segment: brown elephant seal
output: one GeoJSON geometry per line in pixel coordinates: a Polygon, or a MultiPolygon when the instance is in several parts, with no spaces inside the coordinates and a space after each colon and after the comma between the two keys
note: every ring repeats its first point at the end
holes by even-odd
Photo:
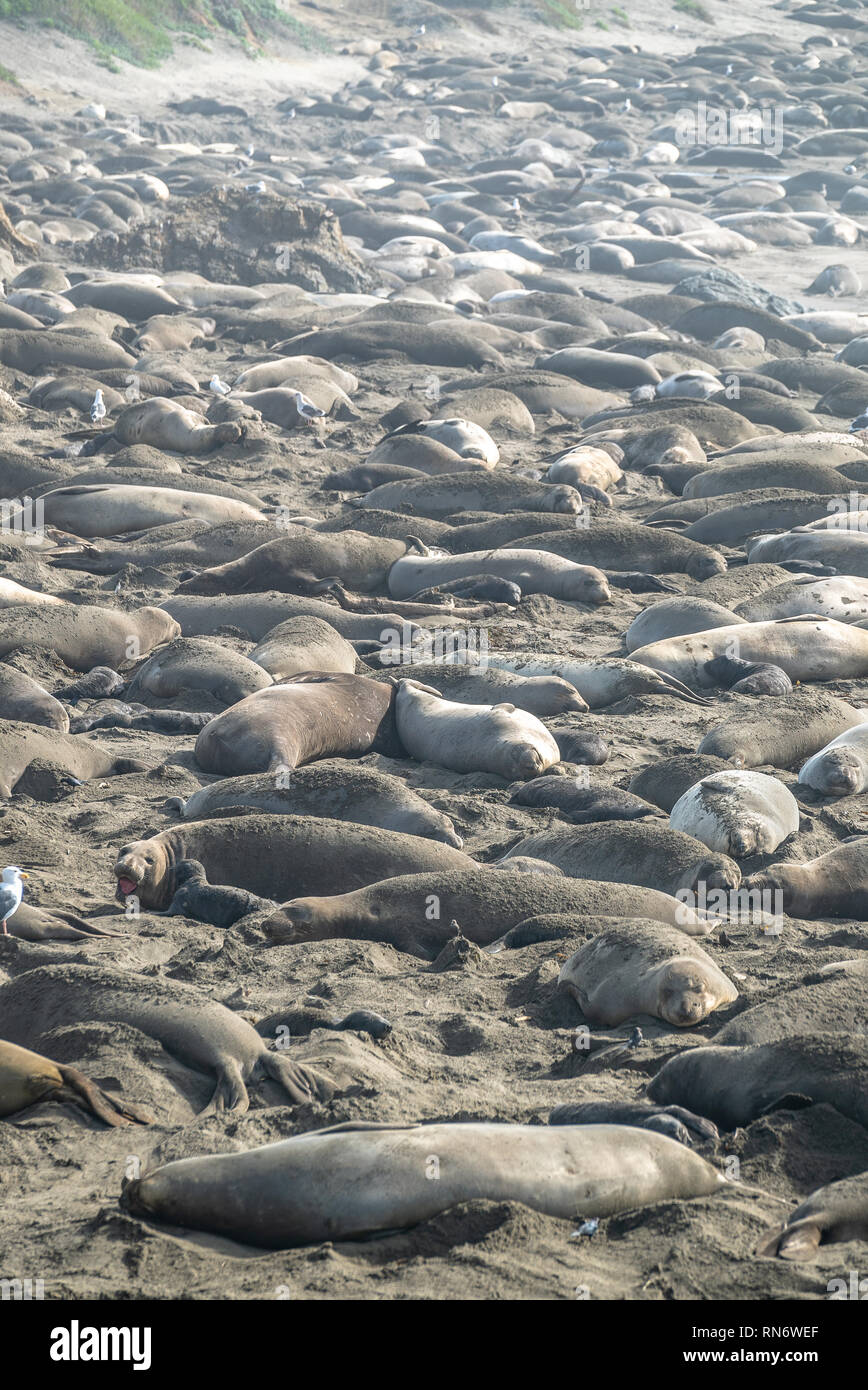
{"type": "Polygon", "coordinates": [[[811,787],[824,796],[840,797],[863,792],[868,782],[868,723],[861,723],[845,731],[808,759],[799,772],[799,784],[811,787]]]}
{"type": "Polygon", "coordinates": [[[271,590],[304,592],[323,578],[336,577],[352,588],[364,592],[382,587],[392,565],[415,544],[412,539],[398,540],[370,536],[361,532],[320,533],[303,526],[291,526],[289,532],[224,565],[205,570],[179,587],[179,592],[210,594],[271,590]]]}
{"type": "Polygon", "coordinates": [[[719,685],[738,694],[784,696],[793,694],[793,685],[788,675],[779,667],[764,663],[753,663],[726,656],[720,656],[706,664],[706,671],[719,685]]]}
{"type": "Polygon", "coordinates": [[[406,556],[393,564],[388,575],[388,590],[393,598],[406,599],[428,589],[437,587],[440,581],[450,582],[478,575],[490,575],[518,584],[522,595],[542,594],[568,601],[599,605],[610,601],[611,594],[606,578],[600,570],[556,555],[547,555],[531,549],[504,549],[470,552],[457,556],[406,556]]]}
{"type": "Polygon", "coordinates": [[[362,505],[367,508],[382,508],[436,519],[467,511],[507,512],[521,509],[533,512],[579,513],[584,505],[576,488],[563,484],[536,483],[515,475],[478,469],[430,477],[406,479],[382,484],[364,496],[362,505]]]}
{"type": "Polygon", "coordinates": [[[714,1045],[749,1045],[771,1042],[803,1033],[808,1018],[814,1031],[847,1035],[868,1034],[868,963],[862,962],[862,971],[845,968],[843,963],[836,963],[824,973],[823,969],[805,978],[802,983],[762,1000],[740,1013],[714,1035],[714,1045]]]}
{"type": "Polygon", "coordinates": [[[6,664],[0,664],[0,720],[11,720],[34,724],[54,729],[61,733],[67,733],[69,729],[69,716],[63,704],[29,676],[6,664]]]}
{"type": "Polygon", "coordinates": [[[589,707],[572,684],[556,676],[525,677],[495,666],[449,664],[437,662],[423,663],[408,665],[386,665],[382,668],[394,680],[412,679],[437,688],[445,698],[470,705],[492,705],[506,702],[541,718],[567,713],[585,713],[589,707]]]}
{"type": "Polygon", "coordinates": [[[342,938],[383,941],[411,954],[432,960],[454,934],[449,923],[459,921],[467,938],[483,946],[499,940],[503,934],[535,914],[572,914],[578,928],[586,915],[642,916],[680,926],[687,932],[694,926],[701,935],[709,925],[667,893],[632,885],[511,871],[507,863],[500,868],[487,868],[475,864],[467,870],[410,873],[379,882],[373,880],[366,888],[329,897],[300,897],[284,904],[263,924],[266,935],[279,944],[342,938]]]}
{"type": "Polygon", "coordinates": [[[743,708],[705,735],[699,746],[698,753],[723,759],[736,767],[750,768],[767,764],[787,769],[815,753],[841,733],[863,722],[865,713],[822,691],[800,689],[790,697],[784,696],[771,703],[764,701],[756,707],[743,708]]]}
{"type": "Polygon", "coordinates": [[[618,822],[575,826],[568,830],[555,829],[521,839],[500,860],[507,865],[513,855],[529,855],[555,864],[572,877],[602,879],[652,888],[673,895],[693,892],[701,882],[709,888],[728,890],[738,888],[742,876],[737,864],[725,855],[711,853],[697,838],[654,821],[618,822]]]}
{"type": "Polygon", "coordinates": [[[669,674],[655,671],[635,661],[608,657],[565,657],[540,651],[531,657],[504,656],[496,649],[487,656],[489,664],[527,677],[556,676],[573,684],[591,710],[605,707],[632,695],[645,694],[662,694],[694,704],[709,703],[669,674]]]}
{"type": "Polygon", "coordinates": [[[617,787],[583,787],[573,777],[550,775],[535,778],[523,784],[514,791],[510,799],[511,804],[556,809],[562,818],[575,824],[639,819],[649,816],[659,817],[662,813],[658,807],[617,787]]]}
{"type": "Polygon", "coordinates": [[[42,1100],[71,1101],[113,1128],[134,1123],[146,1124],[150,1121],[138,1108],[115,1098],[97,1086],[74,1067],[56,1063],[41,1055],[5,1040],[0,1040],[0,1117],[13,1115],[42,1100]]]}
{"type": "Polygon", "coordinates": [[[173,871],[173,894],[170,904],[163,915],[187,917],[226,930],[247,915],[269,908],[272,902],[235,887],[209,884],[203,866],[197,860],[185,859],[176,864],[173,871]]]}
{"type": "Polygon", "coordinates": [[[264,520],[262,512],[244,502],[215,494],[169,488],[111,483],[75,484],[44,493],[40,499],[46,523],[83,538],[115,536],[119,533],[140,531],[187,519],[198,519],[215,524],[226,522],[251,522],[264,520]]]}
{"type": "Polygon", "coordinates": [[[355,674],[357,662],[355,649],[331,624],[319,618],[308,616],[288,619],[275,625],[247,655],[248,659],[262,667],[276,681],[286,680],[307,672],[355,674]]]}
{"type": "MultiPolygon", "coordinates": [[[[646,575],[685,573],[699,581],[725,573],[727,568],[726,558],[718,550],[670,530],[655,529],[608,514],[604,515],[595,509],[589,525],[563,525],[564,518],[555,515],[522,529],[519,517],[505,517],[503,526],[493,523],[459,527],[454,546],[463,552],[514,542],[517,549],[536,550],[606,571],[611,584],[613,572],[640,572],[646,575]]],[[[512,511],[525,504],[517,498],[512,511]]]]}
{"type": "Polygon", "coordinates": [[[241,439],[243,431],[239,423],[231,421],[218,424],[210,424],[199,414],[163,397],[154,397],[129,406],[117,417],[114,428],[115,437],[123,445],[146,444],[173,452],[196,455],[207,453],[222,445],[236,443],[241,439]]]}
{"type": "Polygon", "coordinates": [[[0,658],[19,647],[30,647],[48,653],[52,653],[73,670],[87,672],[95,666],[126,667],[146,656],[156,647],[180,635],[180,626],[163,608],[147,607],[125,613],[117,609],[69,604],[58,608],[11,608],[0,610],[0,658]]]}
{"type": "Polygon", "coordinates": [[[161,1043],[165,1050],[189,1067],[214,1076],[217,1084],[207,1111],[247,1111],[249,1104],[247,1084],[259,1076],[268,1076],[282,1086],[294,1103],[329,1098],[335,1093],[330,1083],[311,1069],[291,1062],[282,1052],[269,1052],[261,1036],[242,1018],[191,986],[166,979],[156,980],[125,971],[86,964],[54,964],[31,970],[0,986],[0,1008],[7,1040],[26,1046],[55,1029],[90,1022],[125,1023],[161,1043]]]}
{"type": "MultiPolygon", "coordinates": [[[[258,643],[277,625],[291,618],[317,617],[328,623],[343,636],[352,640],[372,639],[381,643],[384,629],[394,629],[408,644],[417,628],[394,613],[385,613],[369,615],[349,612],[315,597],[300,598],[273,591],[234,596],[204,597],[189,595],[176,595],[166,601],[165,611],[177,619],[182,633],[172,632],[172,636],[208,635],[225,626],[237,627],[258,643]]],[[[3,613],[0,609],[0,635],[3,630],[3,613]]]]}
{"type": "Polygon", "coordinates": [[[66,941],[113,937],[119,934],[105,931],[74,913],[60,909],[44,909],[22,901],[12,918],[8,918],[8,934],[20,939],[35,942],[54,940],[66,941]]]}
{"type": "Polygon", "coordinates": [[[722,655],[730,655],[754,663],[770,663],[782,669],[792,681],[806,682],[853,678],[868,674],[868,633],[858,627],[815,615],[762,622],[745,623],[667,639],[637,649],[631,654],[634,660],[658,670],[664,671],[693,688],[703,688],[713,684],[713,677],[708,673],[707,663],[722,655]]]}
{"type": "Polygon", "coordinates": [[[719,1139],[719,1133],[712,1123],[679,1106],[656,1106],[646,1100],[632,1101],[593,1101],[562,1104],[549,1112],[548,1125],[586,1125],[609,1124],[627,1125],[656,1131],[689,1146],[694,1142],[719,1139]]]}
{"type": "Polygon", "coordinates": [[[701,947],[678,929],[650,920],[624,919],[576,951],[562,966],[557,986],[574,997],[587,1021],[610,1028],[640,1014],[650,1015],[681,1029],[698,1026],[716,1009],[732,1003],[739,996],[736,988],[701,947]]]}
{"type": "Polygon", "coordinates": [[[316,673],[297,677],[284,685],[273,685],[249,695],[209,722],[198,736],[193,754],[202,771],[231,775],[289,769],[330,756],[357,757],[373,751],[400,757],[404,746],[396,727],[395,688],[364,676],[316,673]]]}
{"type": "Polygon", "coordinates": [[[210,883],[227,884],[279,902],[295,895],[333,891],[348,892],[396,875],[475,868],[475,861],[454,847],[412,835],[323,818],[255,813],[179,824],[146,839],[123,846],[113,867],[120,902],[135,896],[142,908],[166,908],[172,897],[172,867],[183,859],[195,859],[202,863],[210,883]]]}
{"type": "Polygon", "coordinates": [[[126,700],[141,699],[143,694],[169,700],[184,690],[204,691],[228,705],[235,704],[254,692],[272,686],[272,678],[262,667],[245,656],[216,642],[200,638],[179,638],[163,647],[136,670],[125,693],[126,700]]]}
{"type": "Polygon", "coordinates": [[[712,773],[725,770],[732,765],[722,758],[696,754],[681,754],[654,762],[633,776],[628,786],[630,792],[652,803],[668,814],[679,799],[688,789],[712,773]]]}
{"type": "Polygon", "coordinates": [[[829,1104],[863,1127],[868,1126],[868,1038],[861,1036],[853,1039],[822,1033],[805,1034],[754,1046],[704,1046],[683,1052],[667,1061],[647,1087],[647,1096],[660,1104],[677,1103],[707,1117],[728,1131],[746,1126],[761,1115],[777,1108],[802,1108],[807,1104],[829,1104]]]}
{"type": "Polygon", "coordinates": [[[4,720],[0,724],[0,797],[9,798],[35,759],[46,760],[78,780],[145,771],[149,765],[136,759],[119,757],[107,748],[80,735],[63,734],[55,730],[46,730],[31,724],[4,720]]]}
{"type": "Polygon", "coordinates": [[[418,1225],[461,1203],[477,1200],[518,1202],[545,1215],[574,1222],[580,1217],[597,1218],[663,1201],[713,1195],[726,1180],[703,1158],[666,1136],[626,1126],[558,1127],[473,1123],[417,1125],[373,1125],[356,1121],[242,1152],[179,1160],[126,1184],[121,1204],[140,1218],[216,1233],[243,1243],[275,1249],[361,1238],[418,1225]],[[430,1181],[433,1154],[438,1181],[430,1181]]]}
{"type": "MultiPolygon", "coordinates": [[[[799,1261],[815,1260],[820,1245],[868,1239],[868,1173],[863,1172],[817,1189],[788,1216],[784,1224],[762,1239],[756,1251],[756,1255],[799,1261]]],[[[831,1299],[852,1297],[849,1279],[830,1280],[828,1287],[831,1299]],[[834,1283],[841,1291],[831,1291],[834,1283]]]]}
{"type": "Polygon", "coordinates": [[[197,820],[222,814],[230,808],[246,807],[270,814],[315,816],[373,826],[432,839],[460,848],[463,842],[449,817],[421,798],[398,778],[367,767],[349,765],[342,759],[294,769],[292,778],[281,779],[280,785],[272,774],[224,778],[205,787],[191,796],[182,807],[183,818],[197,820]]]}
{"type": "Polygon", "coordinates": [[[670,826],[693,836],[712,850],[736,859],[773,853],[782,842],[799,831],[799,808],[794,796],[777,778],[749,770],[731,769],[712,773],[684,792],[670,812],[670,826]]]}
{"type": "Polygon", "coordinates": [[[868,909],[868,836],[840,843],[826,854],[804,863],[779,862],[751,875],[743,883],[747,890],[770,890],[781,895],[782,910],[790,916],[802,919],[817,920],[831,917],[864,920],[868,909]]]}
{"type": "Polygon", "coordinates": [[[422,762],[433,762],[461,773],[489,772],[511,781],[535,777],[561,760],[556,740],[535,716],[508,703],[496,705],[468,705],[445,699],[414,681],[401,680],[394,701],[395,726],[400,743],[410,756],[422,762]]]}

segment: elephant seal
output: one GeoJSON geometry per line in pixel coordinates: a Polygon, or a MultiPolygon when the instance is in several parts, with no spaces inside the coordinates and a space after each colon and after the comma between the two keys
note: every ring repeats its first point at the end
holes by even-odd
{"type": "Polygon", "coordinates": [[[825,796],[839,797],[861,793],[868,782],[868,723],[861,723],[845,731],[808,759],[799,772],[799,784],[809,786],[825,796]]]}
{"type": "Polygon", "coordinates": [[[270,906],[270,902],[238,888],[208,884],[203,865],[194,859],[185,859],[174,865],[173,876],[174,892],[170,903],[164,914],[184,916],[224,929],[231,927],[244,916],[270,906]]]}
{"type": "Polygon", "coordinates": [[[633,652],[636,661],[671,675],[691,687],[707,688],[713,681],[706,668],[708,662],[721,655],[735,656],[753,663],[766,662],[780,667],[792,681],[806,682],[850,678],[868,674],[868,634],[857,627],[818,616],[805,616],[719,628],[650,644],[633,652]]]}
{"type": "Polygon", "coordinates": [[[484,946],[497,941],[508,931],[536,914],[569,914],[578,925],[586,915],[642,916],[674,925],[684,921],[683,930],[703,935],[709,924],[667,893],[632,885],[511,871],[507,862],[497,869],[473,864],[471,869],[406,874],[371,884],[362,890],[329,897],[300,898],[284,903],[264,924],[265,933],[277,944],[344,938],[386,942],[407,953],[433,960],[455,933],[449,924],[457,919],[468,939],[484,946]]]}
{"type": "Polygon", "coordinates": [[[807,577],[795,579],[774,586],[738,604],[735,612],[749,622],[769,620],[814,613],[833,618],[846,623],[853,623],[868,618],[868,580],[845,575],[822,579],[807,577]]]}
{"type": "MultiPolygon", "coordinates": [[[[594,515],[589,526],[576,527],[548,526],[516,536],[516,548],[542,551],[604,570],[611,581],[611,571],[638,571],[651,575],[682,573],[700,581],[725,573],[727,568],[726,558],[718,550],[670,530],[664,531],[626,521],[621,517],[594,515]]],[[[459,540],[468,547],[471,539],[463,527],[459,529],[459,540]]]]}
{"type": "Polygon", "coordinates": [[[357,663],[355,649],[331,624],[319,618],[308,616],[287,619],[275,625],[247,655],[247,659],[259,665],[277,682],[310,672],[355,674],[357,663]]]}
{"type": "Polygon", "coordinates": [[[861,970],[848,969],[846,963],[834,963],[824,974],[824,969],[805,977],[802,983],[764,999],[737,1015],[714,1035],[714,1045],[751,1045],[775,1041],[787,1036],[797,1036],[805,1031],[805,1020],[810,1019],[812,1029],[817,1032],[851,1035],[868,1034],[868,971],[863,960],[861,970]]]}
{"type": "Polygon", "coordinates": [[[777,778],[746,770],[714,771],[683,793],[670,812],[670,826],[693,836],[712,850],[737,859],[774,852],[782,842],[799,830],[799,808],[794,796],[777,778]]]}
{"type": "Polygon", "coordinates": [[[10,797],[34,760],[45,760],[80,780],[145,771],[149,765],[136,759],[119,757],[107,748],[79,735],[63,734],[55,730],[45,730],[33,724],[5,720],[0,723],[0,798],[10,797]]]}
{"type": "Polygon", "coordinates": [[[586,1020],[609,1028],[644,1013],[680,1028],[695,1028],[715,1010],[731,1003],[739,996],[736,988],[701,947],[678,929],[645,919],[623,919],[572,954],[559,971],[558,988],[574,996],[586,1020]]]}
{"type": "Polygon", "coordinates": [[[583,509],[582,497],[575,488],[562,484],[536,483],[515,475],[478,469],[430,477],[408,479],[382,484],[364,496],[363,505],[368,508],[382,508],[436,519],[467,511],[506,512],[522,509],[529,511],[575,514],[583,509]]]}
{"type": "Polygon", "coordinates": [[[63,704],[29,676],[6,664],[0,664],[0,720],[11,720],[34,724],[54,729],[63,734],[69,732],[69,716],[63,704]]]}
{"type": "Polygon", "coordinates": [[[263,521],[263,513],[243,501],[214,494],[169,488],[111,483],[75,484],[45,492],[40,499],[46,524],[85,538],[111,537],[120,533],[141,531],[188,519],[199,519],[214,524],[229,522],[241,523],[263,521]]]}
{"type": "Polygon", "coordinates": [[[509,703],[519,709],[542,718],[568,713],[585,713],[589,707],[571,683],[556,676],[524,677],[494,666],[452,665],[437,662],[423,663],[408,665],[388,665],[384,667],[391,679],[412,679],[437,688],[443,696],[451,700],[472,705],[509,703]]]}
{"type": "Polygon", "coordinates": [[[315,673],[296,677],[286,684],[268,686],[241,700],[209,722],[197,737],[194,754],[198,766],[205,771],[229,776],[294,768],[329,756],[357,757],[369,752],[379,752],[389,756],[401,756],[404,743],[396,729],[395,688],[362,676],[315,673]]]}
{"type": "Polygon", "coordinates": [[[47,910],[22,901],[12,918],[8,919],[8,934],[34,943],[51,940],[76,941],[117,936],[118,933],[107,932],[72,912],[60,909],[47,910]]]}
{"type": "Polygon", "coordinates": [[[706,1116],[728,1131],[745,1126],[772,1109],[826,1103],[865,1128],[868,1124],[868,1038],[849,1039],[829,1034],[815,1033],[747,1047],[704,1046],[683,1052],[667,1061],[647,1087],[647,1096],[657,1104],[677,1103],[706,1116]]]}
{"type": "Polygon", "coordinates": [[[662,1133],[688,1146],[696,1140],[720,1139],[717,1127],[710,1122],[678,1106],[655,1106],[649,1101],[640,1099],[636,1101],[593,1101],[562,1104],[550,1112],[548,1118],[549,1125],[582,1125],[615,1124],[633,1126],[662,1133]]]}
{"type": "Polygon", "coordinates": [[[745,889],[778,892],[783,910],[790,916],[814,921],[831,917],[864,920],[868,904],[868,838],[858,838],[838,845],[830,851],[808,862],[801,863],[779,862],[751,875],[744,882],[745,889]]]}
{"type": "Polygon", "coordinates": [[[41,1055],[8,1041],[0,1040],[0,1117],[12,1115],[42,1100],[71,1101],[113,1128],[135,1123],[148,1124],[148,1118],[136,1107],[115,1098],[98,1087],[74,1067],[56,1063],[41,1055]]]}
{"type": "Polygon", "coordinates": [[[222,445],[236,443],[241,439],[243,431],[239,423],[232,421],[211,425],[197,412],[187,409],[170,399],[159,397],[152,398],[129,406],[118,416],[114,426],[115,437],[123,445],[147,444],[159,449],[190,455],[200,455],[211,451],[222,445]]]}
{"type": "Polygon", "coordinates": [[[737,694],[784,696],[793,694],[793,685],[788,675],[779,667],[764,663],[753,663],[723,655],[706,662],[705,669],[715,682],[737,694]]]}
{"type": "Polygon", "coordinates": [[[163,608],[147,607],[129,612],[94,606],[68,604],[58,608],[16,607],[0,610],[0,658],[19,647],[31,647],[46,653],[52,653],[73,670],[87,672],[100,665],[116,669],[127,666],[147,655],[156,647],[180,635],[180,626],[163,608]]]}
{"type": "Polygon", "coordinates": [[[246,1111],[249,1106],[247,1084],[260,1074],[279,1082],[294,1103],[330,1098],[335,1091],[327,1080],[305,1066],[293,1063],[282,1052],[269,1052],[263,1040],[247,1021],[191,986],[166,979],[156,980],[132,973],[90,964],[53,964],[29,971],[0,986],[0,1007],[6,1039],[26,1047],[53,1029],[80,1025],[86,1022],[124,1023],[155,1039],[172,1055],[193,1069],[216,1076],[216,1088],[206,1112],[227,1110],[246,1111]]]}
{"type": "Polygon", "coordinates": [[[214,594],[270,590],[302,592],[325,577],[336,577],[353,589],[366,592],[382,587],[393,564],[415,544],[411,539],[395,540],[371,536],[350,530],[332,534],[316,532],[305,526],[292,526],[289,532],[223,565],[205,570],[179,586],[179,593],[214,594]]]}
{"type": "Polygon", "coordinates": [[[228,705],[235,704],[254,692],[272,686],[272,678],[260,665],[230,648],[202,638],[179,638],[163,647],[136,670],[125,693],[125,699],[130,700],[146,695],[168,700],[185,690],[203,691],[228,705]]]}
{"type": "Polygon", "coordinates": [[[676,598],[662,599],[643,610],[631,623],[624,636],[626,650],[631,653],[644,646],[672,637],[715,628],[735,625],[744,620],[721,605],[701,597],[681,596],[676,598]]]}
{"type": "Polygon", "coordinates": [[[843,264],[832,264],[822,269],[805,291],[806,294],[823,294],[833,297],[844,295],[858,295],[862,289],[861,279],[852,268],[843,264]]]}
{"type": "Polygon", "coordinates": [[[182,823],[120,849],[114,867],[119,902],[135,896],[142,908],[166,908],[172,897],[172,868],[183,859],[198,859],[212,883],[233,885],[261,897],[280,901],[293,895],[321,893],[336,888],[345,893],[395,875],[475,868],[475,862],[456,848],[417,836],[322,818],[252,813],[247,815],[182,823]]]}
{"type": "Polygon", "coordinates": [[[631,820],[661,815],[660,809],[639,797],[614,787],[585,788],[577,784],[576,779],[559,776],[542,776],[525,783],[512,794],[509,803],[537,807],[550,807],[557,810],[562,818],[576,824],[584,824],[592,822],[631,820]]]}
{"type": "MultiPolygon", "coordinates": [[[[814,1261],[820,1245],[868,1239],[868,1173],[861,1173],[829,1184],[816,1190],[790,1214],[784,1224],[762,1239],[756,1251],[756,1255],[799,1261],[814,1261]]],[[[841,1293],[830,1292],[830,1298],[851,1298],[849,1280],[831,1280],[827,1287],[838,1283],[841,1293]]]]}
{"type": "Polygon", "coordinates": [[[841,733],[864,722],[865,713],[822,691],[800,689],[791,696],[780,698],[771,705],[765,702],[755,708],[742,709],[706,734],[699,745],[698,753],[723,759],[735,767],[750,768],[767,764],[788,769],[816,752],[841,733]]]}
{"type": "Polygon", "coordinates": [[[695,837],[653,821],[631,821],[577,826],[569,830],[550,830],[521,839],[500,860],[507,865],[513,855],[528,855],[555,864],[570,876],[580,878],[601,878],[616,883],[631,883],[674,895],[694,892],[701,882],[710,888],[728,890],[738,888],[742,876],[736,862],[722,854],[710,853],[695,837]]]}
{"type": "Polygon", "coordinates": [[[432,839],[461,849],[463,843],[449,817],[421,798],[398,778],[367,767],[348,765],[345,760],[325,761],[293,770],[292,776],[278,782],[272,774],[224,778],[195,792],[180,808],[185,820],[197,820],[222,814],[231,808],[247,807],[267,813],[315,816],[367,825],[432,839]]]}
{"type": "Polygon", "coordinates": [[[709,1163],[667,1136],[625,1126],[557,1127],[472,1123],[417,1125],[373,1125],[356,1121],[246,1151],[175,1161],[127,1184],[121,1201],[129,1212],[144,1219],[215,1233],[247,1244],[275,1249],[368,1237],[386,1231],[416,1226],[461,1203],[478,1200],[518,1202],[545,1215],[565,1220],[603,1217],[656,1202],[711,1195],[723,1187],[725,1180],[709,1163]],[[439,1181],[428,1181],[431,1155],[437,1156],[439,1181]]]}
{"type": "Polygon", "coordinates": [[[447,582],[482,574],[495,576],[518,585],[523,595],[544,594],[564,600],[599,605],[610,601],[611,595],[606,578],[598,569],[534,550],[504,549],[465,553],[459,556],[409,556],[395,561],[388,574],[388,589],[391,596],[398,599],[409,598],[423,590],[436,587],[441,579],[447,582]]]}
{"type": "Polygon", "coordinates": [[[490,772],[511,781],[535,777],[561,760],[556,740],[536,717],[510,704],[488,705],[467,705],[444,699],[413,681],[401,680],[395,698],[395,725],[400,742],[410,756],[420,761],[433,762],[461,773],[490,772]]]}
{"type": "Polygon", "coordinates": [[[617,658],[566,658],[556,654],[538,653],[531,657],[505,657],[496,649],[488,654],[488,664],[528,677],[556,676],[573,684],[591,710],[605,707],[633,695],[659,694],[702,705],[709,703],[669,674],[655,671],[634,661],[617,658]]]}
{"type": "Polygon", "coordinates": [[[308,1006],[298,1006],[280,1010],[258,1021],[255,1026],[262,1037],[282,1036],[279,1030],[288,1030],[292,1037],[308,1036],[314,1029],[327,1029],[331,1031],[353,1031],[367,1034],[378,1042],[392,1034],[393,1025],[380,1015],[366,1009],[353,1009],[341,1019],[336,1019],[327,1009],[308,1006]]]}
{"type": "MultiPolygon", "coordinates": [[[[371,639],[381,642],[384,629],[393,628],[409,643],[415,630],[414,625],[392,613],[368,615],[347,612],[334,605],[313,597],[298,598],[274,591],[237,596],[209,597],[179,595],[166,600],[165,611],[177,619],[181,631],[170,634],[186,636],[207,635],[224,626],[238,627],[258,643],[279,624],[291,618],[317,617],[328,623],[343,636],[353,640],[371,639]]],[[[3,613],[0,609],[0,640],[3,632],[3,613]]]]}
{"type": "Polygon", "coordinates": [[[40,593],[35,590],[30,589],[7,578],[0,578],[0,607],[28,604],[39,605],[51,605],[56,606],[64,604],[65,600],[50,594],[40,593]]]}
{"type": "Polygon", "coordinates": [[[703,778],[717,771],[725,770],[731,765],[722,758],[692,754],[681,754],[654,762],[633,776],[628,788],[631,793],[648,801],[668,814],[684,792],[703,778]]]}

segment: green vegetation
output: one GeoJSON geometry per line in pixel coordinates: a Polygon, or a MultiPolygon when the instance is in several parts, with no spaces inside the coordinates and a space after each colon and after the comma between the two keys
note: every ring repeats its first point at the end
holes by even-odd
{"type": "Polygon", "coordinates": [[[199,44],[220,33],[233,35],[251,55],[256,55],[269,35],[290,31],[302,46],[312,47],[318,38],[310,29],[284,12],[274,0],[0,0],[0,20],[29,21],[87,41],[107,67],[116,68],[116,57],[143,67],[155,67],[173,52],[173,39],[199,44]]]}
{"type": "Polygon", "coordinates": [[[701,0],[675,0],[674,9],[679,12],[688,14],[706,23],[713,24],[714,22],[713,17],[701,0]]]}
{"type": "Polygon", "coordinates": [[[621,25],[628,28],[632,25],[628,15],[622,7],[614,6],[611,10],[611,14],[614,20],[621,25]]]}
{"type": "Polygon", "coordinates": [[[0,62],[0,82],[12,85],[19,85],[19,80],[14,72],[13,72],[0,62]]]}
{"type": "Polygon", "coordinates": [[[576,4],[576,0],[542,0],[541,12],[548,21],[557,27],[577,30],[583,27],[583,18],[576,4]]]}

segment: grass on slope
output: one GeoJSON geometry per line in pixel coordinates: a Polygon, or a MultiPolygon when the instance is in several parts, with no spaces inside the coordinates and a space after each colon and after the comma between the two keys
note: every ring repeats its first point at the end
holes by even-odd
{"type": "Polygon", "coordinates": [[[311,46],[318,36],[280,9],[275,0],[0,0],[0,20],[31,21],[87,41],[107,63],[116,56],[143,67],[155,67],[172,53],[174,36],[198,43],[218,33],[231,34],[253,53],[268,35],[290,30],[302,45],[311,46]]]}

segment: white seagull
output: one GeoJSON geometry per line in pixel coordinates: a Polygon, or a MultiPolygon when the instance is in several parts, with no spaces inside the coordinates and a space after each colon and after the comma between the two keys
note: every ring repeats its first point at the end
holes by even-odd
{"type": "Polygon", "coordinates": [[[225,395],[229,394],[232,388],[220,379],[219,375],[215,374],[209,381],[209,390],[220,395],[225,395]]]}
{"type": "Polygon", "coordinates": [[[295,391],[296,405],[297,410],[300,417],[308,421],[325,416],[326,412],[315,405],[309,398],[299,391],[295,391]]]}
{"type": "Polygon", "coordinates": [[[10,866],[3,869],[0,885],[0,934],[9,935],[7,927],[7,919],[14,915],[21,903],[23,890],[22,880],[28,879],[29,875],[16,866],[10,866]]]}
{"type": "Polygon", "coordinates": [[[103,420],[107,413],[101,389],[97,389],[90,410],[90,417],[93,424],[96,424],[103,420]]]}
{"type": "Polygon", "coordinates": [[[868,408],[862,414],[852,421],[849,427],[849,432],[855,432],[868,429],[868,408]]]}

